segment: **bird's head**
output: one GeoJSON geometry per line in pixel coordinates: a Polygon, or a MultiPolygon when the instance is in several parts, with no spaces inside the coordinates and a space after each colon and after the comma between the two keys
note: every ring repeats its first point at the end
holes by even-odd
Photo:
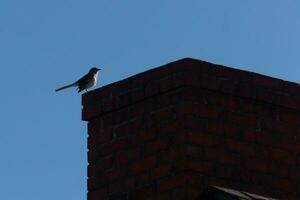
{"type": "Polygon", "coordinates": [[[89,72],[95,74],[102,69],[94,67],[92,68],[91,68],[89,72]]]}

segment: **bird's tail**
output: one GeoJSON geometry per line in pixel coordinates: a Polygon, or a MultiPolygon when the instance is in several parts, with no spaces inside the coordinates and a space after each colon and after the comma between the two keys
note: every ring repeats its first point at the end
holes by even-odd
{"type": "Polygon", "coordinates": [[[55,90],[57,92],[64,89],[75,86],[77,85],[76,81],[75,83],[70,84],[62,87],[55,90]]]}

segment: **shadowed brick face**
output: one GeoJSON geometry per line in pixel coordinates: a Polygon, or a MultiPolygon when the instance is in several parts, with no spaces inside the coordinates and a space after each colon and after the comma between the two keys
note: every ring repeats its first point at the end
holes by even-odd
{"type": "Polygon", "coordinates": [[[88,200],[108,199],[112,200],[137,199],[165,200],[182,199],[195,199],[207,185],[215,185],[245,191],[275,198],[290,200],[300,199],[300,86],[297,84],[257,74],[187,58],[142,73],[84,94],[82,102],[83,106],[82,119],[88,122],[88,200]]]}

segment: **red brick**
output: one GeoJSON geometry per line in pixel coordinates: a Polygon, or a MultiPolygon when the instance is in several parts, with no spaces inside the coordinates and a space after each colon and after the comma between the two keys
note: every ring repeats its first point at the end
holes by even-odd
{"type": "Polygon", "coordinates": [[[134,182],[134,178],[132,177],[128,177],[130,178],[127,178],[117,181],[110,183],[109,184],[108,190],[110,194],[111,194],[127,191],[135,188],[134,182]]]}
{"type": "Polygon", "coordinates": [[[184,125],[183,123],[180,123],[180,121],[176,119],[175,120],[171,120],[164,123],[160,125],[160,130],[165,134],[170,134],[174,133],[173,134],[177,132],[177,131],[182,129],[184,125]]]}
{"type": "Polygon", "coordinates": [[[228,180],[216,177],[211,176],[204,179],[204,181],[205,183],[202,185],[212,185],[222,187],[228,187],[230,181],[228,180]]]}
{"type": "Polygon", "coordinates": [[[218,112],[218,111],[215,107],[207,105],[205,105],[197,103],[189,102],[191,103],[184,102],[186,103],[182,104],[176,105],[174,109],[178,116],[179,115],[190,114],[194,114],[200,117],[212,119],[217,119],[219,115],[218,112]]]}
{"type": "Polygon", "coordinates": [[[159,79],[159,84],[160,92],[165,92],[173,88],[174,86],[172,76],[168,76],[170,77],[166,77],[160,80],[159,79]]]}
{"type": "Polygon", "coordinates": [[[274,93],[276,92],[272,90],[259,87],[257,87],[256,90],[256,99],[259,100],[265,101],[269,103],[275,103],[275,104],[279,102],[279,98],[278,94],[274,93]]]}
{"type": "Polygon", "coordinates": [[[172,110],[172,108],[163,108],[165,109],[156,110],[151,113],[149,117],[149,120],[151,120],[151,123],[158,123],[164,120],[169,120],[173,118],[175,116],[172,110]]]}
{"type": "Polygon", "coordinates": [[[151,172],[151,179],[156,180],[160,178],[171,174],[172,173],[171,169],[172,171],[172,165],[170,164],[164,164],[166,165],[161,165],[158,167],[152,169],[151,172]]]}
{"type": "Polygon", "coordinates": [[[252,170],[255,170],[263,172],[267,173],[266,172],[268,171],[269,167],[268,161],[264,160],[261,160],[253,158],[252,159],[248,159],[246,162],[246,167],[252,170]]]}
{"type": "Polygon", "coordinates": [[[113,153],[115,153],[129,147],[130,143],[130,140],[126,138],[119,139],[115,140],[111,143],[105,143],[104,145],[100,146],[96,149],[95,150],[100,156],[103,155],[109,155],[113,153]]]}
{"type": "Polygon", "coordinates": [[[157,133],[157,130],[155,128],[151,128],[147,130],[140,130],[132,139],[132,144],[135,145],[140,145],[145,143],[155,138],[157,133]]]}
{"type": "Polygon", "coordinates": [[[160,192],[168,190],[175,188],[179,186],[183,186],[186,182],[186,177],[183,175],[177,175],[173,176],[167,177],[158,181],[158,191],[160,192]]]}
{"type": "Polygon", "coordinates": [[[254,146],[250,143],[246,143],[238,141],[239,140],[230,139],[226,139],[225,142],[225,148],[226,148],[230,151],[247,156],[255,155],[255,154],[259,152],[257,152],[255,146],[254,146]]]}
{"type": "Polygon", "coordinates": [[[201,76],[200,78],[198,74],[193,74],[194,76],[198,76],[198,80],[197,81],[196,86],[207,89],[212,90],[216,90],[218,87],[218,81],[216,77],[212,76],[205,75],[201,75],[201,76]]]}
{"type": "Polygon", "coordinates": [[[207,161],[196,159],[190,159],[186,161],[183,162],[185,162],[186,170],[191,170],[196,172],[207,173],[212,173],[213,169],[213,167],[212,163],[211,163],[207,161]]]}
{"type": "Polygon", "coordinates": [[[206,128],[207,132],[213,134],[220,135],[220,137],[221,137],[240,138],[241,128],[237,127],[236,127],[234,123],[229,123],[217,121],[207,121],[206,124],[206,128]]]}
{"type": "Polygon", "coordinates": [[[216,65],[208,62],[194,59],[190,58],[187,58],[183,60],[187,63],[185,63],[184,66],[188,67],[190,71],[200,73],[198,74],[203,74],[212,76],[216,76],[217,71],[219,67],[219,66],[216,65]]]}
{"type": "Polygon", "coordinates": [[[121,137],[125,136],[132,135],[136,134],[142,127],[142,121],[138,119],[136,119],[132,121],[128,121],[128,122],[124,124],[119,126],[115,129],[115,133],[117,137],[121,137]]]}
{"type": "Polygon", "coordinates": [[[174,87],[176,88],[184,86],[190,86],[192,81],[194,83],[197,81],[193,78],[190,78],[189,75],[191,76],[191,74],[189,72],[185,71],[181,71],[177,73],[172,76],[173,82],[174,87]]]}
{"type": "Polygon", "coordinates": [[[109,113],[101,117],[101,125],[103,130],[108,130],[112,129],[112,126],[115,125],[116,121],[115,123],[115,117],[114,113],[109,113]]]}
{"type": "Polygon", "coordinates": [[[290,164],[289,167],[289,177],[293,182],[297,181],[295,182],[299,181],[300,174],[299,167],[297,166],[293,166],[293,164],[290,164]]]}
{"type": "Polygon", "coordinates": [[[217,69],[216,74],[219,79],[221,78],[222,79],[234,81],[252,81],[253,77],[253,74],[245,71],[239,70],[237,70],[233,68],[221,66],[220,65],[217,69]]]}
{"type": "Polygon", "coordinates": [[[220,164],[219,163],[214,165],[214,170],[212,174],[211,173],[212,176],[217,178],[224,179],[228,182],[231,183],[234,181],[240,184],[245,183],[249,183],[251,180],[253,173],[247,168],[243,166],[236,165],[220,164]]]}
{"type": "Polygon", "coordinates": [[[195,199],[199,197],[201,193],[201,190],[202,192],[205,188],[202,189],[202,190],[198,187],[199,188],[194,188],[188,187],[187,190],[187,199],[195,199]]]}
{"type": "Polygon", "coordinates": [[[91,178],[91,177],[87,179],[87,187],[88,191],[92,191],[97,190],[100,186],[99,182],[97,178],[91,178]]]}
{"type": "Polygon", "coordinates": [[[168,106],[169,99],[168,98],[166,95],[167,94],[163,94],[159,96],[155,96],[151,98],[148,98],[142,101],[137,102],[137,103],[132,106],[129,107],[130,111],[130,116],[131,118],[135,118],[139,116],[144,116],[145,114],[149,115],[151,111],[152,112],[158,110],[167,106],[168,106]]]}
{"type": "Polygon", "coordinates": [[[227,94],[220,93],[213,91],[206,91],[205,93],[205,97],[207,102],[209,105],[220,106],[224,107],[228,109],[235,109],[239,106],[240,102],[240,98],[238,97],[227,94]]]}
{"type": "Polygon", "coordinates": [[[290,94],[300,94],[300,85],[297,83],[292,82],[288,81],[284,81],[284,91],[290,94]]]}
{"type": "Polygon", "coordinates": [[[115,97],[111,97],[113,98],[106,98],[101,100],[101,113],[98,113],[99,115],[103,113],[106,113],[112,110],[116,109],[117,105],[117,98],[115,97]]]}
{"type": "Polygon", "coordinates": [[[178,187],[174,189],[171,191],[171,196],[172,198],[170,199],[175,200],[179,200],[186,199],[187,197],[187,192],[186,187],[178,187]]]}
{"type": "Polygon", "coordinates": [[[89,121],[97,117],[101,113],[101,109],[102,108],[98,107],[94,109],[90,107],[92,106],[89,107],[87,104],[84,108],[83,110],[82,108],[82,114],[81,114],[83,122],[84,121],[89,121]]]}
{"type": "Polygon", "coordinates": [[[274,136],[272,132],[262,131],[244,130],[243,133],[243,139],[247,141],[247,142],[261,144],[269,146],[275,144],[274,141],[274,136]]]}
{"type": "Polygon", "coordinates": [[[97,163],[93,164],[89,164],[88,167],[88,177],[96,177],[99,172],[105,171],[109,169],[113,166],[113,157],[107,157],[105,158],[101,158],[97,163]]]}
{"type": "MultiPolygon", "coordinates": [[[[180,123],[176,126],[173,127],[180,127],[184,129],[193,130],[204,130],[205,128],[205,120],[201,118],[195,116],[191,116],[190,115],[186,116],[182,116],[178,117],[178,122],[180,123]]],[[[176,129],[176,133],[177,132],[181,129],[176,129]]],[[[175,123],[177,122],[172,122],[175,123]]]]}
{"type": "Polygon", "coordinates": [[[138,160],[129,165],[129,169],[133,174],[137,174],[144,171],[148,170],[156,166],[157,162],[157,158],[155,156],[152,156],[148,157],[142,160],[138,160]]]}
{"type": "Polygon", "coordinates": [[[291,193],[293,192],[294,184],[288,179],[281,178],[277,180],[275,180],[271,183],[274,184],[274,187],[281,191],[283,191],[287,193],[291,193]]]}
{"type": "Polygon", "coordinates": [[[131,81],[128,81],[122,80],[117,83],[119,84],[115,84],[113,88],[111,89],[112,93],[111,91],[111,96],[119,96],[125,93],[127,93],[131,91],[132,90],[136,89],[136,86],[132,85],[131,82],[131,81]]]}
{"type": "Polygon", "coordinates": [[[87,126],[88,132],[89,135],[93,135],[99,133],[101,130],[101,120],[99,119],[95,119],[93,120],[89,122],[88,122],[87,126]]]}
{"type": "Polygon", "coordinates": [[[140,148],[137,147],[137,148],[130,149],[125,151],[120,152],[116,154],[116,159],[115,157],[116,163],[117,165],[121,165],[126,164],[132,161],[136,160],[141,157],[141,152],[140,148]]]}
{"type": "Polygon", "coordinates": [[[117,182],[109,183],[109,190],[108,190],[110,194],[122,193],[122,192],[126,190],[126,189],[123,185],[121,181],[115,181],[117,182]]]}
{"type": "Polygon", "coordinates": [[[103,144],[101,143],[109,142],[112,138],[112,132],[110,129],[109,131],[105,131],[100,133],[95,137],[95,141],[96,145],[103,144]]]}
{"type": "Polygon", "coordinates": [[[190,157],[197,157],[201,159],[202,158],[204,154],[203,152],[203,148],[195,145],[187,145],[186,148],[186,155],[190,157]]]}
{"type": "Polygon", "coordinates": [[[211,90],[216,90],[218,87],[218,82],[217,77],[213,76],[210,76],[206,74],[190,73],[192,72],[188,71],[184,73],[179,74],[181,75],[177,78],[177,81],[179,77],[180,79],[179,81],[184,85],[192,86],[200,88],[203,88],[211,90]]]}
{"type": "Polygon", "coordinates": [[[103,179],[102,178],[106,181],[109,182],[111,182],[117,180],[118,180],[126,175],[126,173],[125,169],[121,168],[114,168],[109,170],[105,172],[104,171],[104,176],[99,178],[103,179]]]}
{"type": "Polygon", "coordinates": [[[299,124],[300,118],[300,112],[298,111],[293,110],[291,109],[287,109],[281,108],[280,111],[280,120],[284,121],[285,122],[295,124],[299,124]]]}
{"type": "Polygon", "coordinates": [[[219,79],[218,82],[219,82],[219,86],[218,90],[222,92],[222,93],[231,94],[235,94],[235,92],[237,89],[237,84],[233,82],[230,80],[219,79]]]}
{"type": "Polygon", "coordinates": [[[298,126],[290,124],[289,124],[286,122],[279,121],[270,119],[267,119],[263,121],[262,127],[264,130],[277,132],[282,133],[284,133],[286,135],[292,133],[290,134],[294,134],[295,131],[300,131],[300,127],[298,124],[298,126]]]}
{"type": "Polygon", "coordinates": [[[141,88],[131,91],[131,94],[132,102],[136,102],[141,100],[145,98],[145,96],[144,89],[142,88],[141,88]]]}
{"type": "Polygon", "coordinates": [[[162,164],[165,163],[170,163],[176,161],[174,160],[179,160],[183,157],[185,156],[185,148],[184,150],[183,146],[179,146],[175,148],[170,148],[166,150],[161,152],[157,155],[158,157],[158,163],[162,164]]]}
{"type": "Polygon", "coordinates": [[[151,179],[150,173],[149,171],[145,171],[135,176],[135,183],[136,187],[140,187],[138,186],[149,184],[151,179]]]}
{"type": "Polygon", "coordinates": [[[242,164],[242,160],[241,158],[242,156],[235,153],[232,153],[224,150],[224,149],[216,147],[208,147],[204,149],[205,159],[213,162],[225,164],[232,165],[238,165],[242,164]]]}
{"type": "Polygon", "coordinates": [[[282,150],[275,148],[265,148],[262,153],[266,159],[271,159],[269,160],[281,162],[284,160],[285,162],[289,162],[293,160],[293,157],[290,152],[282,150]]]}
{"type": "Polygon", "coordinates": [[[101,199],[195,199],[207,185],[216,185],[275,197],[281,199],[298,197],[297,183],[300,179],[298,154],[300,150],[299,124],[300,114],[300,95],[296,92],[300,91],[300,86],[265,76],[190,59],[185,59],[167,65],[129,78],[83,95],[83,119],[89,121],[88,128],[88,162],[88,198],[101,199]]]}
{"type": "Polygon", "coordinates": [[[184,135],[186,135],[186,142],[190,144],[204,145],[207,146],[219,145],[221,143],[221,139],[218,137],[212,134],[203,132],[202,131],[196,132],[198,131],[194,131],[192,132],[188,132],[184,135]]]}
{"type": "Polygon", "coordinates": [[[196,187],[200,189],[199,192],[201,192],[203,187],[204,190],[204,183],[206,179],[206,175],[204,173],[193,171],[188,171],[187,180],[187,185],[188,183],[189,187],[196,188],[196,187]]]}
{"type": "Polygon", "coordinates": [[[95,147],[96,145],[100,145],[104,143],[110,142],[112,138],[112,130],[107,130],[109,131],[102,131],[97,134],[90,135],[88,138],[88,148],[91,149],[95,147]]]}
{"type": "Polygon", "coordinates": [[[83,104],[85,105],[82,111],[82,119],[86,121],[92,120],[93,119],[101,115],[102,114],[115,109],[116,107],[116,98],[112,97],[112,98],[103,99],[100,101],[96,103],[87,104],[83,104]],[[92,105],[94,106],[91,106],[92,105]]]}
{"type": "Polygon", "coordinates": [[[123,93],[117,96],[116,100],[117,102],[117,106],[119,107],[123,107],[128,105],[132,103],[132,95],[130,90],[129,92],[123,93]]]}
{"type": "Polygon", "coordinates": [[[89,191],[88,194],[88,200],[94,200],[105,199],[108,195],[108,191],[106,187],[102,188],[101,188],[95,191],[89,191]]]}
{"type": "Polygon", "coordinates": [[[130,111],[130,117],[133,118],[137,117],[138,116],[142,115],[151,111],[151,107],[150,103],[151,103],[147,98],[146,100],[138,102],[135,104],[129,107],[130,111]]]}
{"type": "Polygon", "coordinates": [[[123,123],[127,121],[130,121],[131,119],[129,115],[129,110],[128,108],[124,108],[120,110],[115,113],[114,112],[115,119],[116,117],[115,122],[115,124],[119,124],[123,123]]]}
{"type": "Polygon", "coordinates": [[[231,111],[229,111],[224,113],[224,120],[235,124],[235,125],[239,127],[248,128],[257,129],[257,117],[254,115],[244,114],[238,113],[231,111]]]}
{"type": "MultiPolygon", "coordinates": [[[[291,166],[295,158],[291,156],[291,158],[288,158],[286,162],[279,161],[275,162],[277,161],[272,162],[273,164],[269,166],[269,172],[270,174],[274,174],[278,177],[291,179],[290,180],[292,183],[293,181],[293,176],[292,178],[293,171],[291,166]]],[[[299,177],[295,179],[297,179],[300,177],[298,176],[299,177]]]]}
{"type": "Polygon", "coordinates": [[[93,164],[99,159],[98,156],[99,155],[97,151],[98,150],[89,150],[87,154],[88,162],[88,163],[93,164]]]}
{"type": "Polygon", "coordinates": [[[236,95],[242,97],[251,98],[255,97],[256,93],[256,89],[254,85],[253,86],[252,82],[247,82],[241,81],[243,82],[239,82],[236,86],[235,88],[234,95],[236,95]]]}
{"type": "Polygon", "coordinates": [[[132,197],[128,199],[135,199],[139,200],[140,199],[144,199],[146,197],[152,196],[154,193],[155,192],[154,187],[153,185],[146,185],[148,186],[144,186],[137,189],[133,191],[132,190],[131,196],[132,197]]]}
{"type": "Polygon", "coordinates": [[[171,200],[170,195],[169,193],[163,193],[161,194],[156,195],[158,196],[150,197],[149,200],[171,200]]]}
{"type": "Polygon", "coordinates": [[[160,87],[158,81],[151,81],[153,82],[149,82],[146,84],[145,91],[145,96],[147,97],[155,95],[159,93],[160,89],[160,87]]]}
{"type": "Polygon", "coordinates": [[[144,151],[145,155],[146,154],[156,153],[162,150],[167,148],[169,143],[169,139],[167,137],[163,137],[161,138],[155,140],[155,141],[145,144],[144,151]]]}
{"type": "Polygon", "coordinates": [[[273,78],[266,76],[258,74],[255,74],[253,77],[253,83],[257,85],[257,86],[261,86],[276,90],[283,89],[284,83],[282,80],[273,78]]]}
{"type": "Polygon", "coordinates": [[[279,117],[278,114],[278,107],[272,104],[268,104],[263,102],[258,102],[252,99],[240,99],[240,103],[239,105],[236,109],[240,112],[247,114],[254,114],[258,116],[259,117],[276,119],[279,117]]]}
{"type": "Polygon", "coordinates": [[[198,100],[199,99],[198,95],[201,94],[200,89],[199,90],[195,90],[195,88],[191,86],[185,86],[183,87],[179,87],[175,89],[171,92],[167,94],[170,100],[170,103],[167,105],[173,105],[180,104],[184,102],[194,102],[198,100]]]}

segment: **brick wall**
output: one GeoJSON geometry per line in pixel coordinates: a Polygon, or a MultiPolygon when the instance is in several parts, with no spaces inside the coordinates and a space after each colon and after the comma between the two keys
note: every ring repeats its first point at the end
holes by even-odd
{"type": "Polygon", "coordinates": [[[83,95],[82,100],[83,108],[82,117],[88,124],[88,200],[109,199],[145,199],[158,200],[195,199],[207,185],[216,185],[254,193],[281,199],[300,199],[300,86],[294,83],[188,58],[186,58],[145,72],[103,87],[83,95]]]}

